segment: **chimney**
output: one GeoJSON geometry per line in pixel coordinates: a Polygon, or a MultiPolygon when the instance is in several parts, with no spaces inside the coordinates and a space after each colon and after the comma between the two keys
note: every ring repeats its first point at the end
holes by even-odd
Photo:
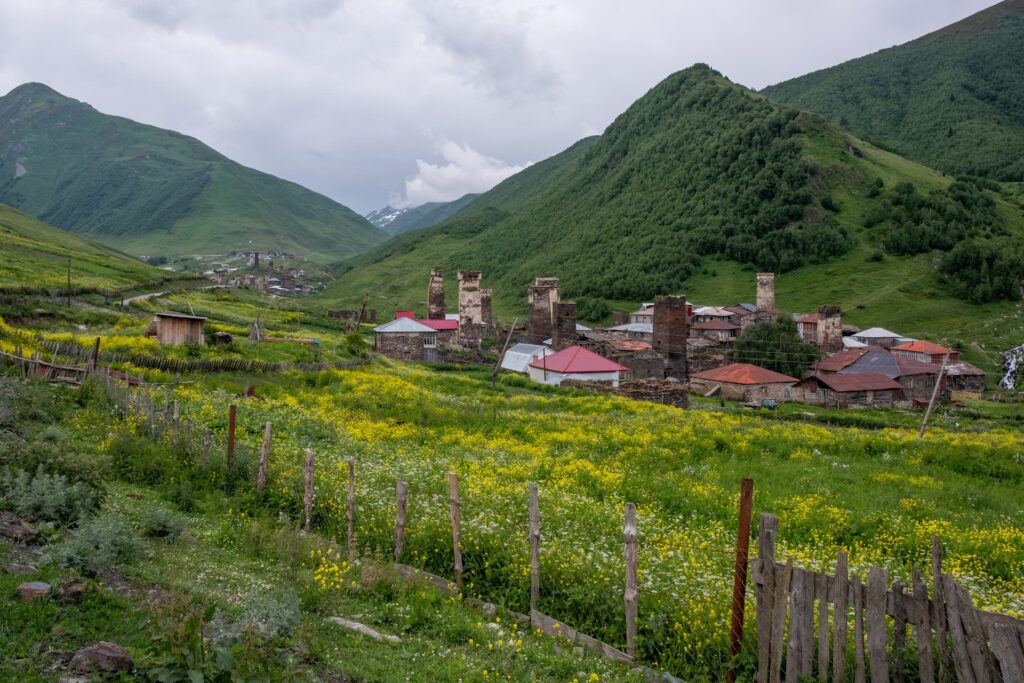
{"type": "Polygon", "coordinates": [[[528,289],[528,305],[529,309],[528,322],[528,335],[530,343],[539,344],[545,340],[552,337],[552,326],[554,318],[554,304],[559,301],[559,279],[552,277],[538,278],[528,289]]]}
{"type": "Polygon", "coordinates": [[[446,311],[443,276],[441,269],[432,268],[428,288],[427,302],[428,306],[428,319],[437,320],[444,320],[446,311]]]}
{"type": "Polygon", "coordinates": [[[828,354],[835,353],[843,348],[842,339],[842,332],[841,309],[836,305],[821,305],[818,310],[817,343],[822,352],[828,354]]]}
{"type": "Polygon", "coordinates": [[[665,361],[665,376],[684,381],[688,380],[687,353],[688,322],[688,308],[685,296],[656,296],[654,301],[653,322],[653,349],[660,354],[665,361]]]}
{"type": "Polygon", "coordinates": [[[573,345],[577,342],[576,323],[576,302],[554,302],[554,316],[555,316],[552,334],[552,348],[557,351],[573,345]]]}
{"type": "Polygon", "coordinates": [[[481,280],[481,271],[458,271],[457,275],[459,284],[459,336],[461,345],[468,348],[476,348],[480,346],[482,339],[482,297],[480,284],[481,280]]]}
{"type": "Polygon", "coordinates": [[[757,314],[758,320],[774,319],[776,314],[775,297],[775,273],[757,273],[756,279],[757,283],[756,302],[757,314]]]}

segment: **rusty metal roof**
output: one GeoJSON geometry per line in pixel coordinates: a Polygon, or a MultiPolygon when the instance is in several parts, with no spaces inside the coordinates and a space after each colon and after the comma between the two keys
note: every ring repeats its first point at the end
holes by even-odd
{"type": "Polygon", "coordinates": [[[728,365],[692,374],[692,378],[726,383],[752,385],[781,383],[792,384],[800,380],[752,364],[740,363],[734,363],[728,365]]]}
{"type": "Polygon", "coordinates": [[[812,377],[805,381],[816,381],[834,391],[839,392],[874,391],[879,390],[901,390],[902,386],[893,379],[880,372],[866,372],[853,374],[829,374],[812,377]]]}

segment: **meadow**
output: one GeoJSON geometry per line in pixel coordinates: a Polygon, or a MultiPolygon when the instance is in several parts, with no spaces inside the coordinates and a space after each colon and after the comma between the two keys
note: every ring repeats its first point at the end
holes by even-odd
{"type": "MultiPolygon", "coordinates": [[[[345,539],[346,457],[356,459],[356,536],[362,553],[388,559],[392,550],[396,478],[405,479],[410,491],[404,562],[451,578],[451,535],[448,518],[447,472],[461,475],[466,592],[521,612],[528,604],[527,482],[539,484],[543,535],[541,611],[604,641],[623,645],[621,524],[624,502],[636,502],[640,531],[640,651],[644,662],[689,677],[719,676],[727,663],[727,621],[738,484],[743,476],[755,479],[755,509],[780,515],[779,551],[810,568],[829,570],[839,549],[848,550],[853,572],[878,564],[906,582],[913,564],[925,565],[932,533],[939,535],[947,551],[946,568],[968,587],[982,608],[1019,616],[1024,615],[1024,482],[1024,438],[1018,430],[992,429],[982,432],[934,429],[921,441],[911,429],[861,429],[768,420],[756,416],[678,409],[561,389],[538,389],[519,377],[503,376],[493,387],[484,373],[443,371],[381,361],[360,369],[282,375],[259,382],[256,399],[240,399],[241,381],[226,375],[176,387],[171,395],[198,426],[210,427],[223,445],[229,403],[239,403],[239,439],[246,458],[257,452],[265,421],[274,423],[269,491],[252,502],[262,510],[297,516],[301,507],[303,449],[311,448],[318,458],[314,526],[328,536],[345,539]]],[[[322,571],[345,574],[341,564],[326,562],[322,571]]]]}

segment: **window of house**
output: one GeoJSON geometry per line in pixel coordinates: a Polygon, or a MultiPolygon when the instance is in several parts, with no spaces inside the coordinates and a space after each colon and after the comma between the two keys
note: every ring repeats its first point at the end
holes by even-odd
{"type": "Polygon", "coordinates": [[[437,334],[424,334],[423,339],[423,346],[426,348],[436,348],[437,344],[437,334]]]}

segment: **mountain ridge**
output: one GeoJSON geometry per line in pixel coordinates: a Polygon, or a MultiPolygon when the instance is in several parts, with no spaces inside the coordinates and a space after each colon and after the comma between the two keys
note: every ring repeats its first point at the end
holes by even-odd
{"type": "Polygon", "coordinates": [[[90,105],[65,96],[42,83],[26,83],[0,98],[0,200],[46,221],[137,254],[181,255],[206,251],[217,253],[238,248],[287,251],[328,261],[352,255],[385,241],[388,237],[348,208],[297,184],[238,164],[193,137],[100,112],[90,105]]]}

